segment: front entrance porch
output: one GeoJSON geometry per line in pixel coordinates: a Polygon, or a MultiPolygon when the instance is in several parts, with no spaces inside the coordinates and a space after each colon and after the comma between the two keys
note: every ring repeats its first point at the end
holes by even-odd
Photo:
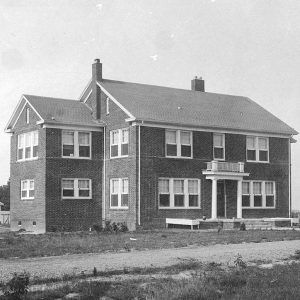
{"type": "Polygon", "coordinates": [[[242,217],[242,181],[244,176],[249,176],[249,173],[244,172],[244,162],[233,163],[216,161],[212,161],[207,163],[207,169],[202,171],[205,176],[206,174],[206,179],[212,180],[212,186],[211,213],[211,219],[234,217],[241,219],[242,217]],[[229,201],[236,201],[236,211],[235,216],[228,215],[228,205],[229,201]],[[233,181],[236,182],[236,188],[233,188],[233,185],[229,183],[233,181]],[[235,195],[232,195],[234,189],[236,190],[235,195]]]}

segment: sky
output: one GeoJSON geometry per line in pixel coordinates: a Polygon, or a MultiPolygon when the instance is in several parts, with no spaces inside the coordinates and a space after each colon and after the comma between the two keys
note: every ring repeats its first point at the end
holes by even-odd
{"type": "MultiPolygon", "coordinates": [[[[191,80],[195,75],[204,77],[207,92],[247,96],[300,132],[300,1],[296,0],[174,0],[170,1],[148,0],[62,0],[55,1],[36,0],[0,0],[0,129],[0,142],[0,184],[5,184],[9,177],[10,136],[3,131],[22,94],[30,94],[73,99],[77,100],[91,77],[91,65],[96,57],[103,63],[103,72],[104,78],[189,89],[191,80]]],[[[299,142],[292,145],[292,188],[293,208],[300,209],[300,147],[299,142]]]]}

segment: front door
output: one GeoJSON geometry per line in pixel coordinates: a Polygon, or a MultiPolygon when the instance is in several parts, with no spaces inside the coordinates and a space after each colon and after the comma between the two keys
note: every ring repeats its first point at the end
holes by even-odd
{"type": "Polygon", "coordinates": [[[217,183],[217,217],[226,217],[225,210],[226,197],[225,192],[225,181],[223,180],[218,180],[217,183]]]}

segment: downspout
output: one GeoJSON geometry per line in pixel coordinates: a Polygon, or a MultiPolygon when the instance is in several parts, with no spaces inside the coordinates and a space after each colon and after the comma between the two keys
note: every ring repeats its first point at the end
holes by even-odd
{"type": "Polygon", "coordinates": [[[141,165],[140,167],[141,156],[140,152],[141,148],[141,138],[140,129],[140,125],[138,125],[138,224],[140,227],[141,223],[141,198],[140,200],[141,196],[140,190],[141,184],[140,185],[141,174],[141,165]]]}
{"type": "Polygon", "coordinates": [[[103,170],[103,176],[102,183],[103,181],[102,190],[102,224],[103,226],[105,225],[106,211],[105,213],[106,207],[106,127],[104,127],[103,132],[103,170]]]}
{"type": "Polygon", "coordinates": [[[292,199],[291,181],[291,143],[290,139],[288,140],[289,144],[289,218],[291,218],[291,212],[292,202],[291,197],[292,199]]]}

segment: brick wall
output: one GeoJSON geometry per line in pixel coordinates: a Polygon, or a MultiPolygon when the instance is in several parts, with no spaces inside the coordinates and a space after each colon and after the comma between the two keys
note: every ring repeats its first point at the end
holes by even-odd
{"type": "Polygon", "coordinates": [[[62,137],[61,139],[62,130],[49,128],[46,132],[47,134],[47,144],[46,151],[47,155],[46,170],[46,227],[47,231],[60,230],[64,231],[87,230],[95,224],[102,224],[102,210],[101,206],[102,198],[102,169],[103,159],[102,155],[103,151],[103,134],[100,132],[92,132],[92,159],[82,159],[62,158],[62,137]],[[86,178],[92,180],[92,199],[62,199],[61,192],[61,184],[62,178],[86,178]]]}
{"type": "Polygon", "coordinates": [[[36,123],[39,119],[33,110],[28,106],[26,106],[14,127],[14,133],[11,137],[11,145],[10,188],[11,229],[14,230],[25,229],[28,231],[45,232],[45,150],[45,130],[36,125],[36,123]],[[34,130],[38,130],[39,134],[38,159],[29,161],[17,162],[17,148],[18,134],[32,131],[34,130]],[[21,200],[21,180],[33,179],[35,186],[35,196],[33,200],[21,200]],[[26,123],[26,108],[30,108],[29,119],[29,124],[26,123]],[[34,221],[37,225],[32,225],[34,221]],[[21,221],[21,225],[17,224],[21,221]]]}

